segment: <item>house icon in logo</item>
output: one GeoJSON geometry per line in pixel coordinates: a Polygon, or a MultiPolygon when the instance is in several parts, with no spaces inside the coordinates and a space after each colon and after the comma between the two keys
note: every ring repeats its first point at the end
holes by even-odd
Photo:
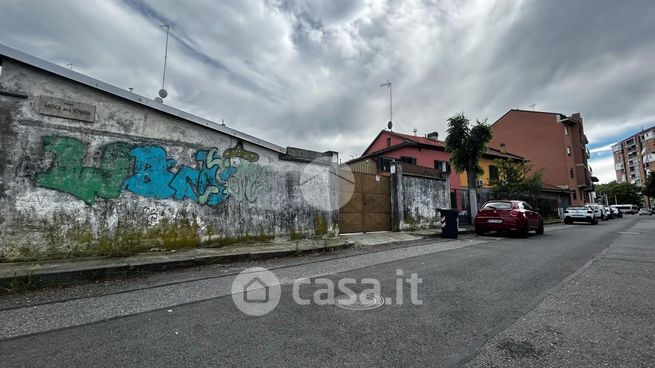
{"type": "Polygon", "coordinates": [[[244,302],[249,303],[268,303],[270,298],[270,294],[269,287],[260,277],[255,277],[243,286],[243,298],[244,302]]]}

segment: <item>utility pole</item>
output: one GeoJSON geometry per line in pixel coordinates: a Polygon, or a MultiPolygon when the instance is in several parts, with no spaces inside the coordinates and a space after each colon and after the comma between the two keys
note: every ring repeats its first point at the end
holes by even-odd
{"type": "Polygon", "coordinates": [[[389,89],[389,112],[390,114],[389,127],[391,130],[391,127],[393,119],[392,100],[392,84],[388,79],[387,82],[380,85],[380,87],[388,87],[389,89]]]}
{"type": "Polygon", "coordinates": [[[164,64],[162,80],[162,87],[159,91],[158,96],[154,99],[162,104],[164,98],[168,97],[168,93],[165,88],[166,69],[167,65],[167,54],[168,48],[170,24],[162,24],[161,27],[166,30],[166,39],[164,59],[164,64]]]}

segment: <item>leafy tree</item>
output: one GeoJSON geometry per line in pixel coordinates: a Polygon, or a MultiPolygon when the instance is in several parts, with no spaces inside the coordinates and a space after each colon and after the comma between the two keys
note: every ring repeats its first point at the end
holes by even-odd
{"type": "Polygon", "coordinates": [[[484,172],[479,165],[479,160],[486,151],[488,142],[492,139],[492,133],[490,127],[486,125],[486,121],[482,122],[478,121],[473,127],[469,127],[469,119],[462,113],[453,116],[448,119],[448,123],[447,136],[445,140],[446,144],[446,150],[451,153],[450,162],[457,173],[466,172],[469,189],[475,188],[477,183],[477,177],[484,172]]]}
{"type": "MultiPolygon", "coordinates": [[[[647,178],[642,189],[642,194],[651,198],[655,197],[655,175],[654,173],[650,173],[647,178]]],[[[652,202],[650,205],[653,206],[652,202]]]]}
{"type": "Polygon", "coordinates": [[[638,206],[642,206],[642,197],[640,188],[633,184],[627,182],[619,183],[613,181],[609,183],[597,185],[595,191],[601,196],[607,195],[609,202],[619,204],[633,204],[638,206]]]}
{"type": "Polygon", "coordinates": [[[538,191],[543,187],[542,170],[530,173],[532,167],[524,161],[506,160],[497,159],[494,164],[498,169],[498,178],[494,178],[489,181],[492,186],[494,191],[501,194],[511,196],[518,194],[530,194],[538,191]]]}

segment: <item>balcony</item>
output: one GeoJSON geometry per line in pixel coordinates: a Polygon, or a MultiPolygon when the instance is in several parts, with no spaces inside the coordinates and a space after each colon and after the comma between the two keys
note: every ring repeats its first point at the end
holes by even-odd
{"type": "Polygon", "coordinates": [[[612,152],[614,153],[623,151],[622,150],[622,148],[621,144],[617,144],[612,146],[612,152]]]}
{"type": "Polygon", "coordinates": [[[585,191],[589,191],[592,190],[591,174],[587,167],[580,164],[575,166],[575,178],[577,187],[585,191]]]}

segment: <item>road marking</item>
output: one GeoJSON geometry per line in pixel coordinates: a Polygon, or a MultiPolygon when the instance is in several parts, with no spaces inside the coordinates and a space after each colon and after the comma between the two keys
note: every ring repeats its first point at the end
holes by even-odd
{"type": "Polygon", "coordinates": [[[641,235],[641,233],[639,232],[632,232],[628,231],[626,232],[617,232],[620,234],[626,234],[637,235],[641,235]]]}

